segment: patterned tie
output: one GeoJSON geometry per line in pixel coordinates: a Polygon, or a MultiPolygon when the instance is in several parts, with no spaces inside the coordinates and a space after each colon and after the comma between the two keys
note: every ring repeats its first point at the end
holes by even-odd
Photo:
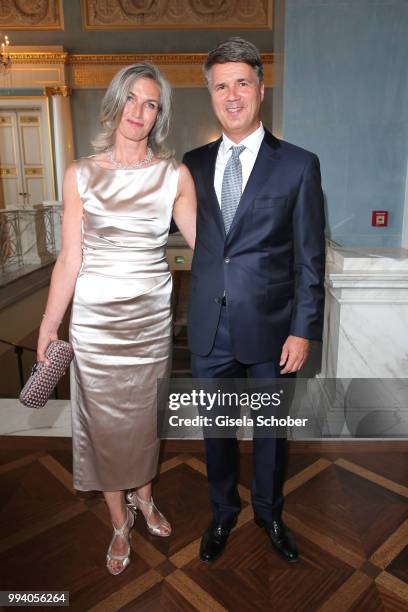
{"type": "Polygon", "coordinates": [[[246,147],[243,145],[231,147],[232,151],[232,154],[225,168],[223,178],[221,196],[221,209],[226,233],[227,235],[231,225],[242,194],[242,168],[239,156],[246,147]]]}

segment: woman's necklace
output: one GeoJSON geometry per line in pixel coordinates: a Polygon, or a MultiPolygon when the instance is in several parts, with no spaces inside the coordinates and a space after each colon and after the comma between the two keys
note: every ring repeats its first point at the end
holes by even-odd
{"type": "Polygon", "coordinates": [[[150,163],[154,155],[152,149],[148,146],[147,148],[146,156],[143,159],[132,164],[124,164],[120,162],[113,157],[113,148],[110,148],[107,152],[107,156],[109,160],[116,168],[123,169],[134,169],[143,167],[150,163]]]}

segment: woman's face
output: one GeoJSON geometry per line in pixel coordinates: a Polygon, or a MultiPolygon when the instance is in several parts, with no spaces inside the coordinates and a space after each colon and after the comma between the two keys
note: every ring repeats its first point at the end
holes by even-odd
{"type": "Polygon", "coordinates": [[[137,78],[131,86],[124,108],[120,122],[117,129],[117,134],[127,140],[138,142],[146,140],[154,125],[158,114],[160,101],[160,87],[153,79],[147,78],[137,78]]]}

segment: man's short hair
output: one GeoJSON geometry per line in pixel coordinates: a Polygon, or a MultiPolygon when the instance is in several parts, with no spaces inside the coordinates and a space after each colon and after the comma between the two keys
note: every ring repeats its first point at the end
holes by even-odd
{"type": "Polygon", "coordinates": [[[263,66],[260,53],[254,44],[246,40],[239,37],[230,37],[230,38],[218,44],[214,49],[210,51],[204,65],[204,73],[208,85],[210,85],[211,79],[211,67],[216,64],[221,64],[229,62],[242,62],[251,66],[255,72],[259,82],[263,81],[263,66]]]}

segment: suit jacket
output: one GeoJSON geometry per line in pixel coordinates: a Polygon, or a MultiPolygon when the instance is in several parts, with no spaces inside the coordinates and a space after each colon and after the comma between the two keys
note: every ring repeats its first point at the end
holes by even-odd
{"type": "Polygon", "coordinates": [[[189,347],[193,353],[203,356],[209,354],[213,345],[220,314],[221,299],[225,291],[231,340],[236,359],[244,363],[256,363],[277,359],[283,344],[289,334],[315,340],[321,339],[324,301],[324,266],[325,262],[324,211],[319,162],[317,155],[278,139],[266,131],[254,166],[244,191],[229,231],[226,236],[221,212],[214,188],[214,177],[216,158],[221,139],[186,153],[183,160],[193,176],[198,199],[197,238],[192,264],[188,322],[189,347]]]}

